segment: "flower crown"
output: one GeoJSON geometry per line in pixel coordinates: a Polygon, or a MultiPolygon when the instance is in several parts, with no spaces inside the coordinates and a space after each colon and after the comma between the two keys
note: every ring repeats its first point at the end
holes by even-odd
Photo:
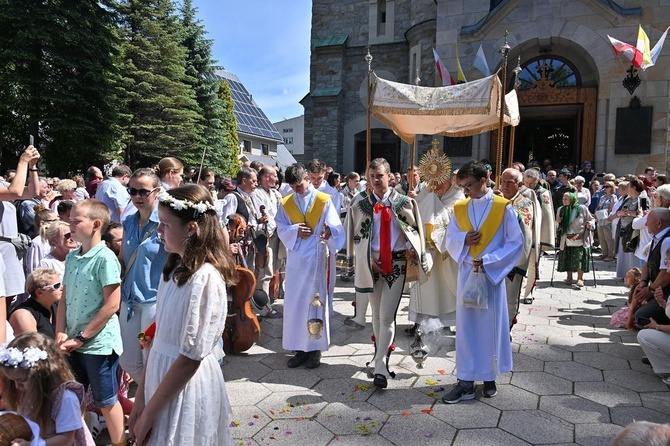
{"type": "Polygon", "coordinates": [[[215,206],[208,202],[202,201],[197,203],[184,199],[178,199],[166,192],[161,192],[157,197],[160,203],[169,206],[177,211],[180,211],[188,209],[193,209],[194,211],[193,217],[197,218],[208,211],[215,211],[215,206]]]}
{"type": "Polygon", "coordinates": [[[12,367],[16,368],[20,366],[24,369],[29,369],[38,361],[47,359],[47,352],[37,347],[28,347],[21,351],[14,347],[7,348],[4,344],[0,349],[0,365],[8,367],[12,367]]]}

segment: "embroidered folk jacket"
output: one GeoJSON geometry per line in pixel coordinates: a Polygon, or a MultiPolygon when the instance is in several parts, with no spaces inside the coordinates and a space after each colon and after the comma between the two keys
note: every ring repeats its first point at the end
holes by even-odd
{"type": "MultiPolygon", "coordinates": [[[[347,258],[349,265],[355,264],[354,284],[357,292],[371,293],[374,285],[373,272],[370,261],[371,251],[371,236],[373,225],[373,210],[376,200],[373,194],[369,194],[368,191],[362,191],[353,198],[345,220],[345,228],[347,236],[347,258]]],[[[423,227],[417,204],[415,200],[392,189],[389,199],[391,206],[392,218],[397,220],[405,235],[420,259],[419,278],[420,283],[425,283],[430,269],[431,259],[429,259],[425,249],[423,227]]]]}

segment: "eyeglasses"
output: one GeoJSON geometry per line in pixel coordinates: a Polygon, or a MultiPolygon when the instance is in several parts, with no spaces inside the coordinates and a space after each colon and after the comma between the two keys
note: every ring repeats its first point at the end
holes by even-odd
{"type": "Polygon", "coordinates": [[[72,237],[71,233],[67,232],[69,233],[64,234],[63,236],[65,240],[70,240],[72,237]]]}
{"type": "Polygon", "coordinates": [[[41,220],[45,223],[53,223],[59,221],[59,219],[44,219],[46,220],[41,220]]]}
{"type": "Polygon", "coordinates": [[[469,190],[472,187],[477,183],[480,181],[476,180],[462,185],[460,186],[464,189],[465,189],[469,190]]]}
{"type": "Polygon", "coordinates": [[[612,186],[608,185],[604,185],[603,188],[612,188],[612,186]]]}
{"type": "Polygon", "coordinates": [[[134,196],[138,195],[142,197],[146,197],[148,196],[156,190],[159,188],[150,189],[152,190],[144,189],[138,189],[130,187],[127,190],[130,196],[134,196]]]}
{"type": "Polygon", "coordinates": [[[58,290],[61,288],[62,284],[62,282],[57,282],[57,283],[50,285],[45,286],[40,289],[44,290],[58,290]]]}

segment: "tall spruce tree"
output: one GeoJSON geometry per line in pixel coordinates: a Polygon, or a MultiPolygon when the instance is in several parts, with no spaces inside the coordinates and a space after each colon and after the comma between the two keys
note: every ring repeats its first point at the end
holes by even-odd
{"type": "Polygon", "coordinates": [[[184,0],[181,8],[182,32],[182,45],[187,49],[186,64],[187,81],[195,93],[200,113],[198,132],[199,142],[208,149],[205,161],[205,166],[212,169],[218,173],[222,173],[224,169],[223,161],[225,146],[225,136],[223,128],[222,114],[224,110],[224,105],[218,96],[219,81],[215,79],[214,74],[216,69],[215,62],[212,58],[212,40],[206,39],[206,31],[200,20],[196,18],[197,8],[193,7],[192,0],[184,0]]]}
{"type": "Polygon", "coordinates": [[[15,162],[14,158],[28,142],[28,134],[34,135],[36,144],[42,151],[50,173],[64,174],[83,169],[110,157],[117,134],[116,92],[113,85],[118,72],[114,60],[118,41],[112,8],[97,2],[70,2],[63,0],[19,2],[10,0],[0,0],[0,77],[0,145],[3,149],[3,167],[11,167],[15,162]]]}
{"type": "Polygon", "coordinates": [[[132,166],[147,165],[165,156],[175,156],[186,164],[199,165],[202,147],[199,136],[203,130],[200,121],[199,109],[193,90],[187,81],[186,68],[186,48],[181,44],[182,30],[171,0],[124,0],[121,9],[124,15],[122,31],[124,61],[122,85],[125,91],[124,100],[124,111],[128,119],[125,125],[126,162],[132,166]]]}
{"type": "Polygon", "coordinates": [[[218,96],[224,105],[221,117],[223,123],[224,137],[224,148],[221,159],[224,174],[235,177],[240,169],[239,154],[240,150],[239,143],[239,137],[237,131],[237,120],[234,111],[234,104],[231,93],[230,87],[227,82],[221,81],[219,85],[218,96]]]}

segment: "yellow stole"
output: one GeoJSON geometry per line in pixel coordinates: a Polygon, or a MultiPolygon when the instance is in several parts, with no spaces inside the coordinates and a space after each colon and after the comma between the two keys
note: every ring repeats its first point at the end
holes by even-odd
{"type": "MultiPolygon", "coordinates": [[[[468,248],[473,259],[477,259],[491,241],[501,224],[503,220],[506,205],[509,203],[509,200],[494,194],[490,212],[485,220],[479,229],[480,237],[480,242],[476,245],[472,245],[468,248]]],[[[467,198],[457,202],[454,206],[454,214],[459,227],[463,231],[468,232],[474,230],[468,215],[468,206],[471,198],[467,198]]]]}
{"type": "Polygon", "coordinates": [[[326,204],[331,195],[323,192],[318,191],[310,207],[305,215],[302,214],[297,205],[292,194],[282,198],[282,205],[287,215],[293,224],[306,223],[311,230],[314,230],[320,219],[326,204]]]}

